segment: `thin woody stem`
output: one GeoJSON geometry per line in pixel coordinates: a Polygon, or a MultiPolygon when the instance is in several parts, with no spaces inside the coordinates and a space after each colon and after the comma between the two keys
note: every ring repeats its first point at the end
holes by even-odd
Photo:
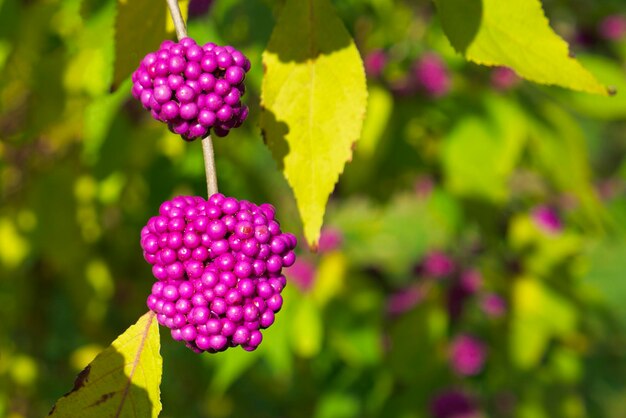
{"type": "Polygon", "coordinates": [[[218,192],[217,180],[215,163],[213,146],[212,141],[210,135],[208,135],[202,139],[202,146],[203,152],[207,186],[208,197],[218,192]]]}
{"type": "Polygon", "coordinates": [[[171,16],[173,20],[178,40],[179,40],[187,36],[186,26],[180,9],[178,4],[178,0],[166,0],[170,11],[171,16]]]}

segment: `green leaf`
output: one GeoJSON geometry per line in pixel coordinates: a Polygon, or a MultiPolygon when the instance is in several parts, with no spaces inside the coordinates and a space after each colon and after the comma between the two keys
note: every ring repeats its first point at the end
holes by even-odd
{"type": "Polygon", "coordinates": [[[348,261],[343,253],[339,252],[334,252],[322,257],[317,267],[317,271],[315,276],[313,288],[311,290],[311,296],[318,306],[322,307],[326,305],[329,301],[338,296],[345,286],[347,268],[348,261]]]}
{"type": "Polygon", "coordinates": [[[551,271],[581,253],[583,249],[584,241],[582,237],[576,233],[567,229],[557,234],[549,233],[541,229],[528,214],[519,214],[512,217],[509,226],[508,240],[512,248],[519,253],[524,254],[523,260],[524,270],[541,277],[549,276],[551,271]]]}
{"type": "Polygon", "coordinates": [[[392,114],[393,108],[393,98],[389,90],[378,86],[374,86],[369,89],[368,106],[368,111],[364,123],[362,134],[357,151],[359,158],[371,157],[374,153],[392,114]]]}
{"type": "Polygon", "coordinates": [[[57,401],[49,416],[54,418],[71,417],[120,417],[157,417],[161,411],[160,392],[160,385],[162,370],[162,359],[159,352],[160,348],[159,330],[154,313],[150,312],[144,315],[115,340],[107,349],[103,351],[77,376],[72,390],[57,401]]]}
{"type": "Polygon", "coordinates": [[[102,96],[94,100],[85,108],[84,125],[83,155],[85,160],[89,163],[96,163],[100,157],[100,151],[112,124],[117,114],[119,109],[128,97],[132,83],[130,79],[125,80],[117,91],[111,94],[102,96]]]}
{"type": "Polygon", "coordinates": [[[539,364],[542,356],[546,349],[551,338],[566,336],[574,331],[576,323],[576,313],[575,308],[570,302],[547,287],[537,280],[532,278],[521,278],[516,281],[513,290],[513,306],[512,327],[510,337],[510,351],[512,359],[515,365],[522,369],[528,369],[539,364]]]}
{"type": "Polygon", "coordinates": [[[468,60],[484,65],[493,66],[505,66],[514,69],[520,76],[537,83],[562,86],[574,90],[604,95],[610,94],[607,88],[598,82],[577,60],[570,56],[568,44],[553,31],[543,11],[539,0],[436,0],[439,13],[445,33],[455,49],[465,55],[468,60]]]}
{"type": "Polygon", "coordinates": [[[530,156],[546,172],[546,176],[561,190],[576,197],[589,226],[601,232],[606,228],[608,221],[606,211],[599,200],[594,188],[592,170],[584,132],[580,123],[574,116],[554,104],[545,102],[536,110],[542,118],[529,118],[527,121],[530,134],[530,156]]]}
{"type": "Polygon", "coordinates": [[[415,194],[398,194],[385,208],[375,207],[365,200],[356,199],[345,201],[339,206],[332,206],[329,212],[330,222],[343,232],[345,240],[345,254],[352,264],[375,266],[382,269],[395,280],[406,281],[410,276],[415,260],[419,259],[429,247],[445,247],[451,240],[460,224],[460,210],[456,201],[449,195],[436,188],[428,199],[421,199],[415,194]]]}
{"type": "Polygon", "coordinates": [[[471,116],[461,119],[447,138],[443,153],[443,163],[447,187],[455,194],[465,196],[475,196],[497,202],[505,201],[509,194],[508,179],[521,155],[527,134],[524,115],[512,102],[496,97],[488,97],[485,106],[488,112],[486,116],[471,116]]]}
{"type": "Polygon", "coordinates": [[[261,125],[265,141],[293,190],[304,225],[304,234],[310,245],[315,246],[318,239],[327,200],[344,168],[345,163],[351,159],[353,145],[360,135],[367,101],[367,90],[362,62],[355,44],[328,0],[288,0],[273,32],[267,48],[263,55],[263,61],[266,71],[262,86],[262,106],[261,125]]]}
{"type": "Polygon", "coordinates": [[[316,411],[313,418],[349,418],[361,416],[360,412],[361,404],[359,399],[352,395],[336,392],[331,392],[321,396],[316,406],[316,411]]]}
{"type": "Polygon", "coordinates": [[[322,347],[323,329],[321,314],[318,307],[311,297],[304,297],[297,306],[294,307],[291,335],[294,352],[303,357],[308,358],[312,358],[319,354],[322,347]]]}
{"type": "Polygon", "coordinates": [[[118,12],[115,27],[115,64],[113,85],[117,86],[137,68],[141,60],[148,52],[156,50],[162,41],[168,38],[167,27],[167,10],[165,2],[154,2],[154,0],[117,0],[118,12]]]}
{"type": "Polygon", "coordinates": [[[593,296],[600,299],[604,304],[608,305],[615,314],[621,320],[623,324],[626,324],[626,305],[624,301],[626,297],[626,280],[623,279],[626,268],[626,259],[623,254],[626,254],[626,241],[623,237],[619,239],[607,239],[591,246],[589,254],[589,270],[585,275],[583,279],[585,286],[585,294],[593,296]]]}
{"type": "Polygon", "coordinates": [[[447,362],[445,352],[440,348],[445,341],[448,328],[449,328],[448,317],[441,300],[432,297],[419,304],[413,309],[389,324],[390,350],[386,357],[388,367],[400,381],[416,387],[421,386],[424,390],[435,381],[447,362]],[[410,366],[406,361],[410,358],[410,366]],[[414,372],[419,369],[419,373],[414,372]]]}

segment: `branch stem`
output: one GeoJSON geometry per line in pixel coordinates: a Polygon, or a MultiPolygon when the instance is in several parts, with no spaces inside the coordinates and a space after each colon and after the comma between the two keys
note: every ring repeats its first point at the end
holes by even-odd
{"type": "MultiPolygon", "coordinates": [[[[218,192],[216,168],[215,167],[214,153],[212,141],[209,133],[207,136],[202,139],[202,145],[208,196],[210,196],[218,192]]],[[[187,32],[184,20],[178,4],[178,0],[166,0],[176,31],[177,37],[179,41],[183,38],[187,37],[187,32]]]]}
{"type": "Polygon", "coordinates": [[[208,195],[209,197],[214,194],[218,192],[217,180],[213,146],[211,137],[212,136],[208,135],[202,139],[202,145],[205,169],[208,195]]]}
{"type": "Polygon", "coordinates": [[[181,38],[187,37],[187,33],[185,23],[180,9],[178,4],[178,0],[166,0],[168,5],[171,16],[174,23],[178,40],[183,39],[181,38]]]}

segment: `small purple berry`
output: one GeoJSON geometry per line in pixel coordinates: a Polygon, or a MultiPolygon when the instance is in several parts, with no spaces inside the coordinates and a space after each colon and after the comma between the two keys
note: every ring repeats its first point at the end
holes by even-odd
{"type": "Polygon", "coordinates": [[[194,326],[190,324],[189,324],[181,328],[181,336],[183,340],[188,341],[192,341],[196,338],[197,334],[196,330],[194,326]]]}
{"type": "Polygon", "coordinates": [[[226,70],[227,69],[233,64],[233,60],[232,56],[225,50],[218,54],[216,58],[217,62],[219,68],[226,70]]]}
{"type": "Polygon", "coordinates": [[[213,111],[217,111],[221,108],[223,104],[223,100],[221,96],[215,93],[208,93],[206,97],[206,108],[209,110],[213,111]]]}
{"type": "Polygon", "coordinates": [[[283,298],[278,294],[273,294],[267,301],[267,307],[276,313],[279,312],[282,307],[283,302],[283,298]]]}
{"type": "Polygon", "coordinates": [[[194,89],[187,85],[182,85],[176,92],[176,97],[180,102],[181,103],[187,103],[191,102],[195,99],[196,95],[196,93],[194,89]]]}
{"type": "Polygon", "coordinates": [[[245,75],[245,71],[241,68],[237,66],[232,66],[225,70],[225,80],[231,85],[235,85],[240,83],[244,81],[245,75]]]}
{"type": "Polygon", "coordinates": [[[176,119],[179,115],[179,107],[177,103],[173,101],[168,101],[162,105],[161,112],[160,112],[162,117],[167,121],[171,121],[176,119]]]}
{"type": "Polygon", "coordinates": [[[198,108],[196,104],[192,102],[188,103],[185,103],[181,105],[180,110],[180,117],[187,120],[191,120],[195,118],[198,114],[198,108]]]}
{"type": "Polygon", "coordinates": [[[248,328],[239,326],[241,327],[237,328],[232,337],[232,340],[234,343],[242,345],[247,343],[249,341],[250,335],[250,330],[248,330],[248,328]]]}
{"type": "Polygon", "coordinates": [[[459,375],[469,376],[478,374],[482,371],[486,358],[486,349],[484,343],[471,335],[459,335],[452,341],[450,349],[450,360],[452,369],[459,375]]]}
{"type": "Polygon", "coordinates": [[[183,72],[186,66],[186,62],[184,58],[178,55],[174,55],[169,58],[168,62],[168,66],[169,72],[173,75],[179,74],[183,72]]]}
{"type": "Polygon", "coordinates": [[[260,318],[260,326],[263,328],[267,328],[271,326],[274,322],[275,318],[275,313],[271,310],[267,310],[265,311],[264,311],[260,318]]]}

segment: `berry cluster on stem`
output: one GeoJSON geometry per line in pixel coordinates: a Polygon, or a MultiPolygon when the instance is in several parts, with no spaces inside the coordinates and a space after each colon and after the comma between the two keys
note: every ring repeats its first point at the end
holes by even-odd
{"type": "Polygon", "coordinates": [[[281,269],[293,265],[295,258],[296,237],[289,233],[282,233],[273,208],[270,204],[258,205],[216,193],[206,201],[202,197],[180,196],[162,204],[158,216],[152,217],[142,231],[141,245],[144,251],[144,257],[153,267],[153,274],[157,280],[147,301],[148,307],[156,313],[158,322],[169,328],[174,339],[185,341],[188,347],[197,352],[218,352],[239,344],[246,350],[254,350],[262,340],[260,330],[269,327],[274,321],[274,315],[282,308],[281,292],[287,283],[281,269]]]}

